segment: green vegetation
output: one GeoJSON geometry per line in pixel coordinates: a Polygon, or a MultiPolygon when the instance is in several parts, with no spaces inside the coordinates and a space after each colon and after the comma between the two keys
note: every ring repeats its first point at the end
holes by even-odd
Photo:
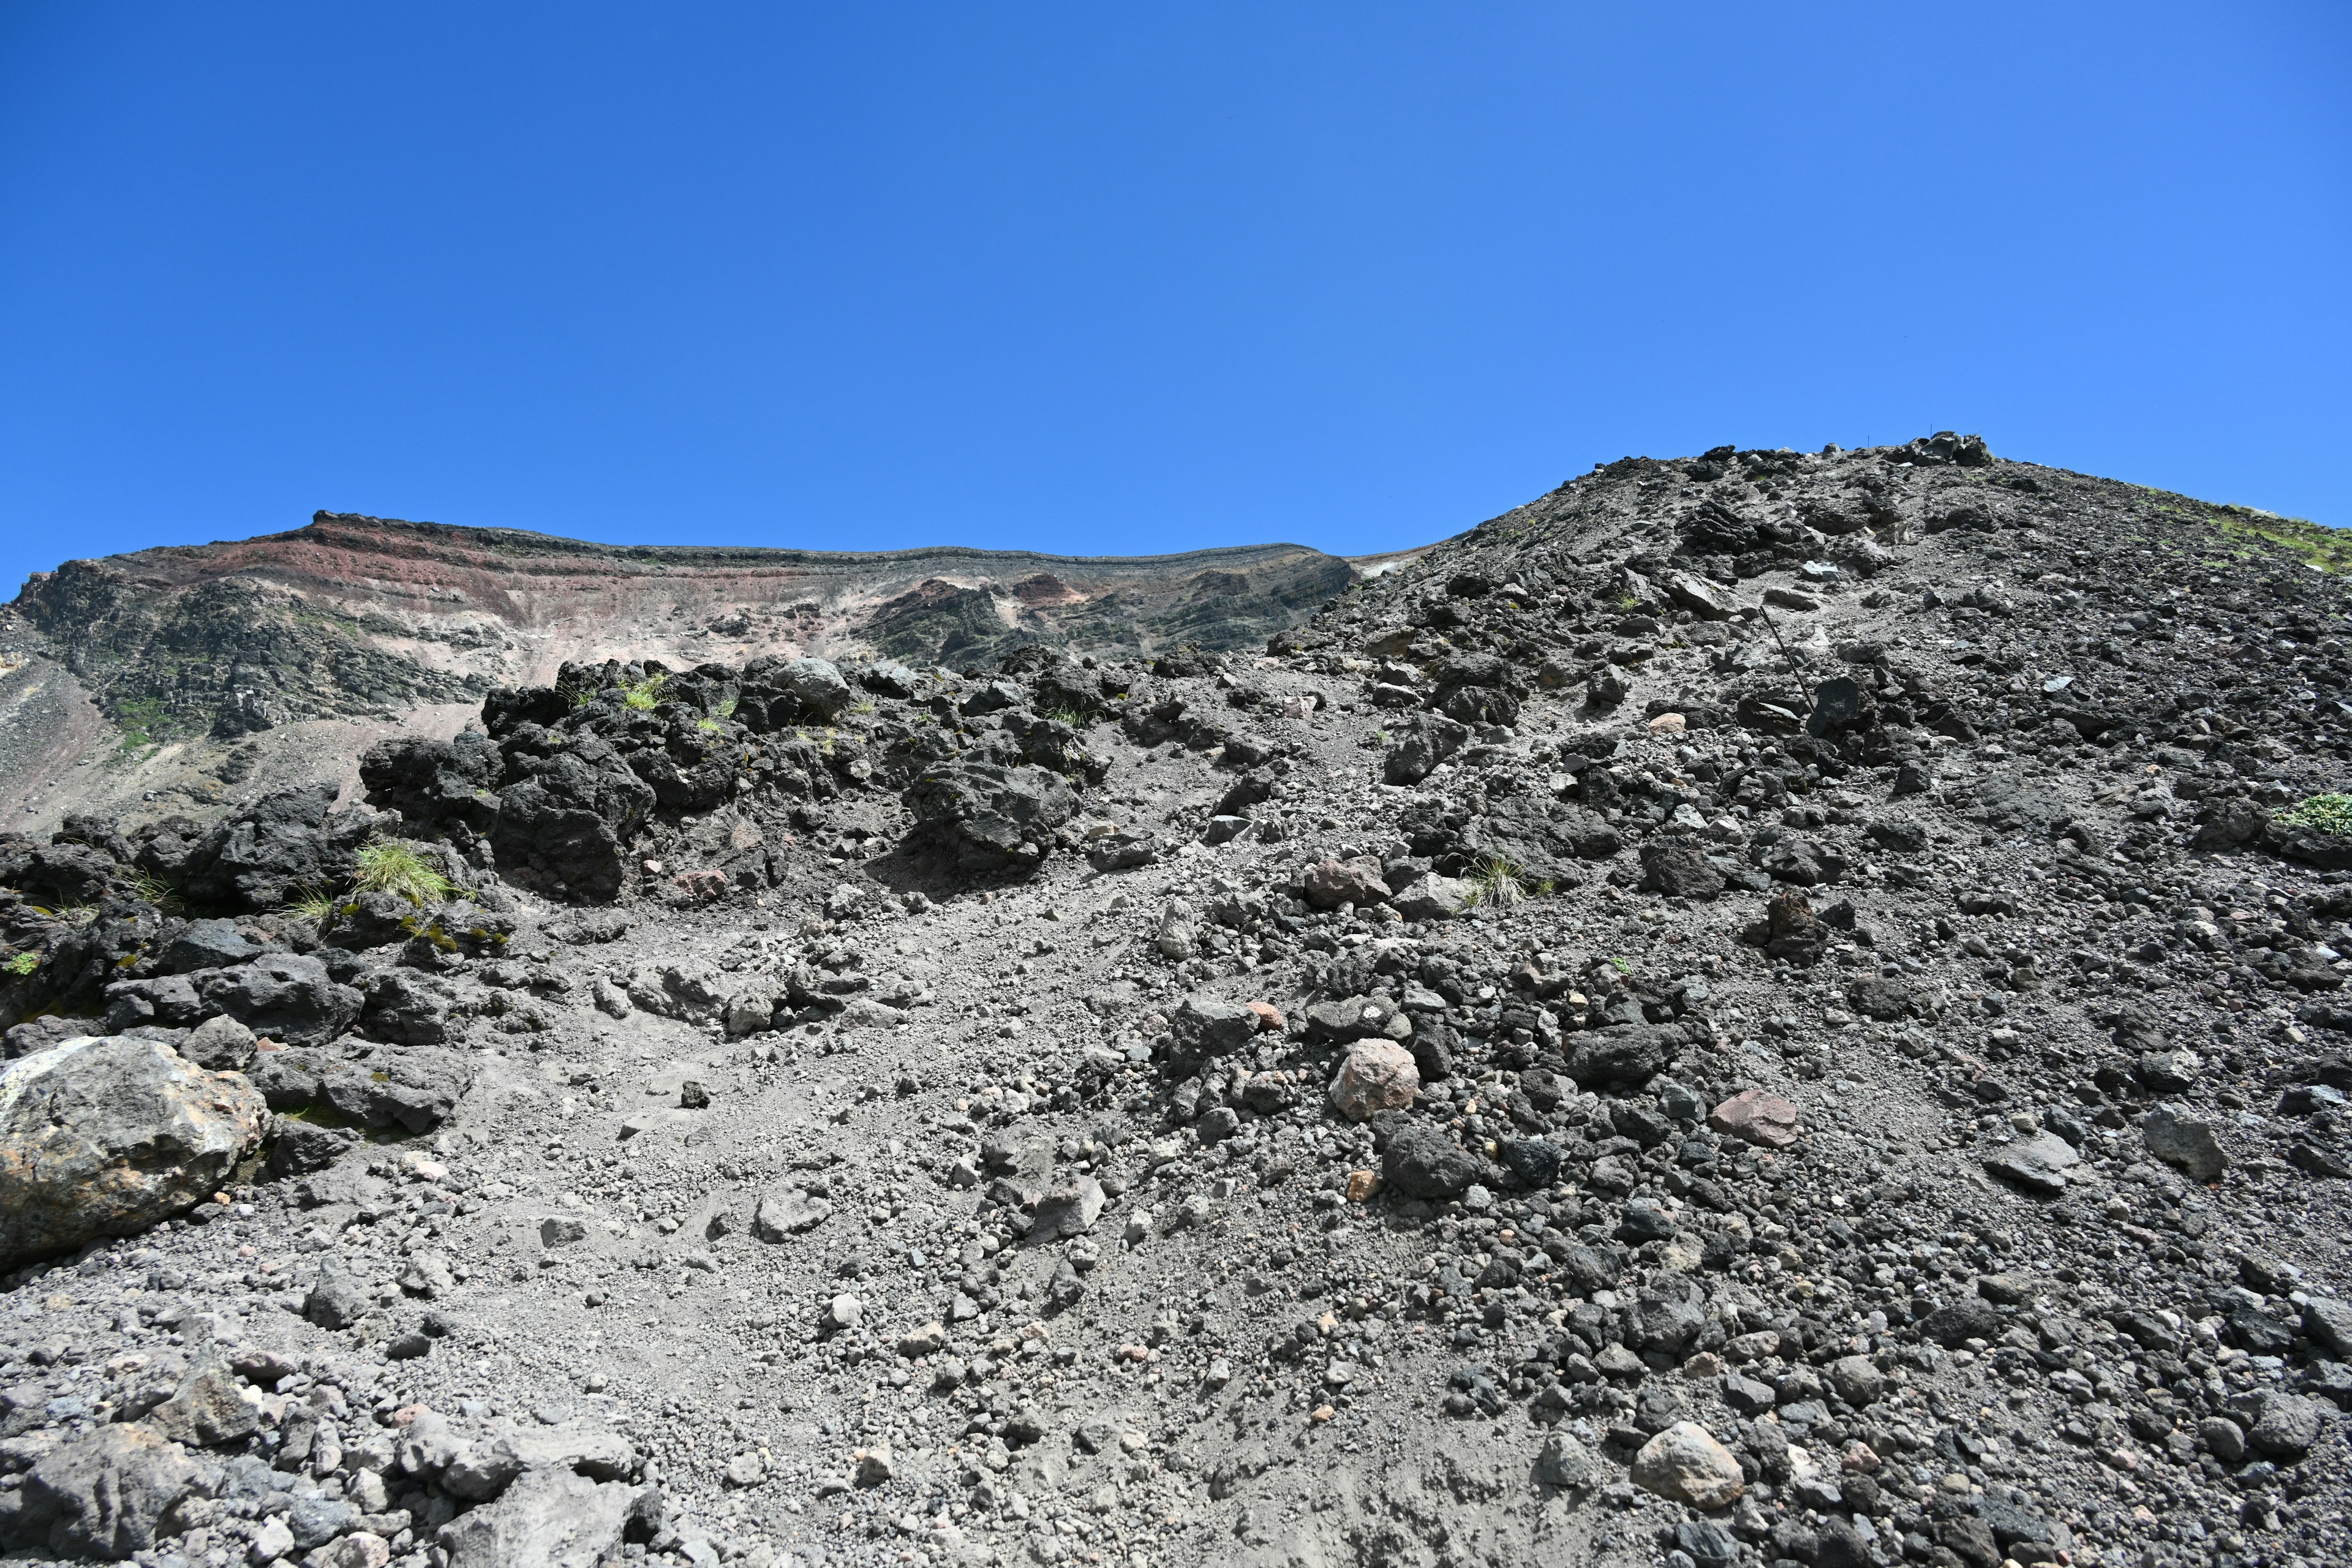
{"type": "Polygon", "coordinates": [[[1088,715],[1077,710],[1069,707],[1049,710],[1045,716],[1067,725],[1076,730],[1085,730],[1092,721],[1088,715]]]}
{"type": "Polygon", "coordinates": [[[648,676],[637,682],[626,684],[622,687],[625,705],[633,710],[642,711],[653,711],[659,700],[659,692],[668,679],[668,675],[665,672],[648,676]]]}
{"type": "Polygon", "coordinates": [[[39,955],[32,951],[12,952],[0,966],[9,975],[20,977],[33,973],[39,964],[39,955]]]}
{"type": "Polygon", "coordinates": [[[1534,895],[1522,865],[1498,855],[1486,858],[1472,869],[1465,879],[1469,886],[1465,907],[1483,906],[1502,909],[1514,908],[1534,895]]]}
{"type": "Polygon", "coordinates": [[[300,895],[288,905],[289,911],[315,923],[322,921],[334,912],[339,899],[331,893],[313,887],[306,887],[300,895]]]}
{"type": "Polygon", "coordinates": [[[165,914],[178,914],[184,912],[184,905],[176,891],[159,878],[143,869],[129,868],[121,874],[124,880],[130,884],[139,898],[151,904],[165,914]]]}
{"type": "Polygon", "coordinates": [[[126,749],[157,743],[165,736],[167,713],[164,703],[159,699],[131,699],[115,703],[115,719],[122,732],[121,745],[126,749]]]}
{"type": "Polygon", "coordinates": [[[719,720],[709,718],[698,721],[697,727],[700,731],[714,732],[720,731],[723,727],[719,720]]]}
{"type": "Polygon", "coordinates": [[[731,720],[737,710],[739,700],[737,697],[727,697],[719,702],[717,709],[717,716],[721,720],[731,720]]]}
{"type": "Polygon", "coordinates": [[[846,710],[848,713],[857,716],[869,716],[877,711],[877,705],[872,698],[859,698],[849,704],[846,710]]]}
{"type": "Polygon", "coordinates": [[[2333,836],[2352,837],[2352,795],[2330,793],[2308,797],[2293,807],[2278,815],[2277,819],[2284,826],[2307,827],[2333,836]]]}
{"type": "Polygon", "coordinates": [[[456,892],[456,886],[415,847],[402,841],[385,839],[364,845],[358,852],[358,869],[354,885],[357,891],[386,891],[418,905],[445,901],[456,892]]]}
{"type": "MultiPolygon", "coordinates": [[[[2352,530],[2336,529],[2301,519],[2289,518],[2234,505],[2208,510],[2207,505],[2175,497],[2185,504],[2158,504],[2157,511],[2200,521],[2221,534],[2232,547],[2231,553],[2239,561],[2258,558],[2273,551],[2282,551],[2321,571],[2341,575],[2352,574],[2352,530]]],[[[2199,563],[2210,569],[2222,563],[2205,559],[2199,563]]]]}

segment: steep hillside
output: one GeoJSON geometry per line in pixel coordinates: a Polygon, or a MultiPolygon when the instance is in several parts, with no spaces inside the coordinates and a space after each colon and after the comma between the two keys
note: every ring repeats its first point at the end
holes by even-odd
{"type": "Polygon", "coordinates": [[[2352,1558],[2352,833],[2345,589],[2306,527],[1997,457],[1950,434],[1889,449],[1623,460],[1359,583],[1255,650],[1109,658],[1025,647],[970,675],[879,658],[576,659],[486,694],[467,727],[371,748],[352,792],[275,790],[199,815],[169,802],[0,840],[7,1067],[0,1076],[0,1542],[52,1557],[415,1568],[559,1562],[1387,1564],[2203,1564],[2311,1568],[2352,1558]]]}

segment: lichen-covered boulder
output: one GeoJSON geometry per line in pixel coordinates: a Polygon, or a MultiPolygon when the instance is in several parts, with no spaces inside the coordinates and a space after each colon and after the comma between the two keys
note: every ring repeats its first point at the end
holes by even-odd
{"type": "Polygon", "coordinates": [[[160,1043],[142,1039],[81,1037],[10,1063],[0,1074],[0,1268],[82,1245],[98,1237],[132,1235],[207,1199],[226,1183],[237,1160],[258,1142],[266,1108],[261,1095],[242,1076],[201,1069],[160,1043]]]}

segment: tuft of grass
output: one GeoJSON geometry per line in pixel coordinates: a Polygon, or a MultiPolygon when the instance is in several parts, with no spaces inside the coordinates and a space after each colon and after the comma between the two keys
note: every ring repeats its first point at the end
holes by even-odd
{"type": "Polygon", "coordinates": [[[2313,795],[2278,815],[2276,820],[2284,826],[2308,827],[2336,837],[2352,837],[2352,795],[2331,793],[2313,795]]]}
{"type": "Polygon", "coordinates": [[[870,716],[878,710],[877,702],[871,697],[860,697],[850,703],[845,711],[856,716],[870,716]]]}
{"type": "Polygon", "coordinates": [[[668,679],[667,672],[646,677],[639,681],[623,686],[625,706],[641,711],[653,711],[659,700],[659,692],[668,679]]]}
{"type": "Polygon", "coordinates": [[[705,718],[698,721],[697,727],[699,731],[712,732],[719,731],[723,727],[721,721],[716,719],[705,718]]]}
{"type": "Polygon", "coordinates": [[[443,901],[454,895],[457,887],[412,846],[397,840],[383,839],[365,845],[358,851],[358,870],[353,883],[356,891],[386,891],[420,906],[443,901]]]}
{"type": "Polygon", "coordinates": [[[20,977],[31,974],[37,969],[40,960],[39,954],[30,951],[12,952],[4,962],[0,962],[0,970],[4,970],[9,975],[20,977]]]}
{"type": "Polygon", "coordinates": [[[735,697],[729,697],[722,700],[717,706],[717,716],[722,720],[731,720],[738,708],[739,699],[735,697]]]}
{"type": "Polygon", "coordinates": [[[1479,862],[1465,879],[1469,886],[1465,906],[1508,909],[1526,901],[1531,894],[1523,866],[1499,855],[1493,855],[1479,862]]]}
{"type": "Polygon", "coordinates": [[[184,912],[184,903],[175,890],[156,875],[141,868],[131,868],[122,873],[123,879],[131,886],[138,897],[166,914],[176,915],[184,912]]]}
{"type": "Polygon", "coordinates": [[[1076,709],[1063,708],[1051,710],[1044,716],[1064,723],[1076,730],[1085,730],[1092,722],[1088,715],[1076,709]]]}
{"type": "Polygon", "coordinates": [[[300,895],[287,906],[289,912],[315,923],[322,921],[331,914],[340,900],[331,892],[306,885],[300,895]]]}

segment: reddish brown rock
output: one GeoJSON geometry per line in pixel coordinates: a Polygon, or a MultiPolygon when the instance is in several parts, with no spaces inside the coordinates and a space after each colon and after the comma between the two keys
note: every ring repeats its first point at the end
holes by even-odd
{"type": "Polygon", "coordinates": [[[1709,1115],[1709,1125],[1717,1131],[1767,1148],[1783,1148],[1796,1142],[1800,1134],[1799,1110],[1792,1102],[1754,1089],[1745,1090],[1718,1105],[1709,1115]]]}

